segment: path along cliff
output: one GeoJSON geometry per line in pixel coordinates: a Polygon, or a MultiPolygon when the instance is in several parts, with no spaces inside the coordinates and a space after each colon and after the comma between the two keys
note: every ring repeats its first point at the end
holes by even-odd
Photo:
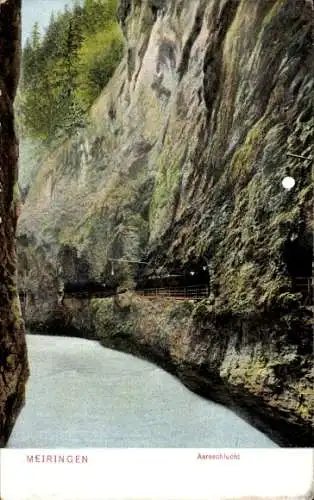
{"type": "Polygon", "coordinates": [[[226,404],[247,418],[281,444],[291,446],[312,446],[314,409],[313,382],[313,315],[303,291],[296,288],[298,277],[311,277],[313,183],[312,178],[314,126],[313,103],[314,74],[313,11],[310,3],[303,0],[121,0],[118,15],[125,38],[125,57],[90,112],[88,124],[42,160],[25,202],[19,224],[19,287],[26,291],[24,314],[28,326],[37,331],[72,333],[101,340],[104,345],[126,350],[152,359],[180,377],[192,390],[226,404]],[[147,262],[143,269],[121,261],[113,266],[120,285],[131,287],[140,279],[206,264],[210,278],[211,296],[199,302],[152,301],[130,292],[115,299],[66,299],[62,305],[57,297],[60,281],[86,279],[104,281],[112,274],[113,260],[119,258],[147,262]],[[297,180],[294,188],[287,192],[280,183],[287,174],[297,180]]]}

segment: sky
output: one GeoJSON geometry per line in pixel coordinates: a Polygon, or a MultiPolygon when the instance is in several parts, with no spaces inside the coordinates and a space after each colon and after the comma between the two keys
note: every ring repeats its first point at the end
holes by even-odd
{"type": "Polygon", "coordinates": [[[30,34],[34,23],[38,22],[41,28],[42,33],[44,28],[48,26],[51,14],[53,12],[63,11],[66,4],[71,5],[73,1],[69,0],[22,0],[22,44],[24,45],[26,40],[30,34]]]}

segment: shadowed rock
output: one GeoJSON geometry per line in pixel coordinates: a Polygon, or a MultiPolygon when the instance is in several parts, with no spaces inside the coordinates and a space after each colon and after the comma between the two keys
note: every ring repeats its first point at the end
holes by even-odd
{"type": "Polygon", "coordinates": [[[19,207],[19,201],[14,194],[17,190],[17,174],[18,144],[15,133],[14,124],[13,103],[19,76],[20,54],[20,0],[11,0],[0,4],[0,59],[1,63],[0,74],[0,190],[0,446],[4,446],[7,442],[17,417],[24,403],[24,395],[25,385],[28,375],[28,367],[24,328],[16,285],[16,259],[14,238],[19,207]]]}

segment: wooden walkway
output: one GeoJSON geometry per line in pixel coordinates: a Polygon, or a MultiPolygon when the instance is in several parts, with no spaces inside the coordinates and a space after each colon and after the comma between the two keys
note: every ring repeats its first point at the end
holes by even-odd
{"type": "Polygon", "coordinates": [[[294,280],[294,285],[295,289],[301,293],[302,293],[303,297],[303,304],[306,305],[311,306],[313,305],[314,287],[314,278],[312,277],[295,277],[294,280]]]}
{"type": "MultiPolygon", "coordinates": [[[[62,301],[67,298],[85,299],[98,298],[107,298],[122,294],[128,291],[134,292],[138,295],[149,298],[160,298],[178,300],[195,300],[204,299],[209,296],[210,290],[208,285],[195,285],[193,286],[187,286],[167,287],[140,289],[130,289],[118,290],[115,288],[105,288],[101,290],[90,290],[70,291],[64,290],[60,295],[59,299],[62,301]]],[[[295,277],[293,287],[295,291],[302,293],[303,300],[303,304],[307,306],[313,306],[313,278],[307,277],[295,277]]],[[[24,305],[27,300],[27,296],[30,291],[26,290],[20,290],[19,293],[22,305],[24,305]]]]}
{"type": "Polygon", "coordinates": [[[172,299],[179,300],[192,300],[203,299],[209,296],[209,287],[206,285],[200,285],[198,286],[175,287],[163,288],[155,288],[140,290],[136,290],[136,294],[150,298],[154,298],[159,297],[172,299]]]}

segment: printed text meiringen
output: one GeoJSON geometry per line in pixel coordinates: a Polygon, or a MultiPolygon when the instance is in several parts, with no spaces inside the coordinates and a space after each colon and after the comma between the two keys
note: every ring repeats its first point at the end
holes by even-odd
{"type": "Polygon", "coordinates": [[[27,455],[27,463],[66,463],[81,464],[88,463],[88,456],[86,455],[59,454],[37,454],[35,455],[27,455]]]}

